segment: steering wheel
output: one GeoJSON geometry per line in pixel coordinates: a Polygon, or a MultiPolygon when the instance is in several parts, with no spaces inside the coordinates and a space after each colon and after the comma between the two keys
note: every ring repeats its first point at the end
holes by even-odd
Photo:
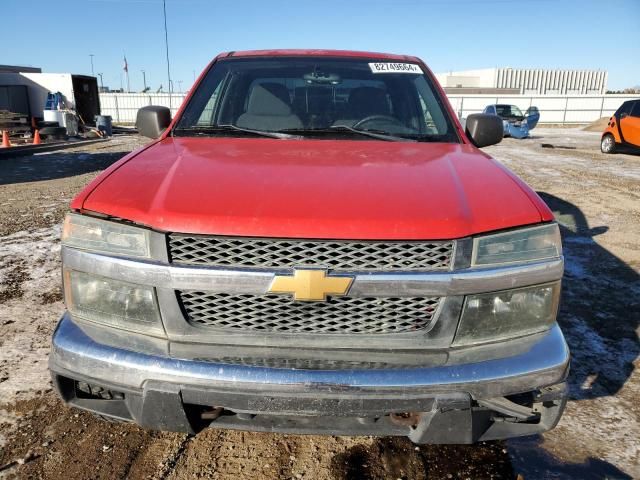
{"type": "Polygon", "coordinates": [[[352,128],[356,128],[360,127],[364,124],[377,120],[389,121],[394,124],[402,127],[406,128],[404,124],[399,120],[393,116],[377,114],[378,115],[371,115],[364,118],[358,121],[352,125],[352,128]]]}

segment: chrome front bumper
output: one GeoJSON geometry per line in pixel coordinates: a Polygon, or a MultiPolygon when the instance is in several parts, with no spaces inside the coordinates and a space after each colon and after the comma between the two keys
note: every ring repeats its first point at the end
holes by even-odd
{"type": "Polygon", "coordinates": [[[211,426],[252,430],[274,430],[298,433],[371,434],[407,435],[417,443],[470,443],[475,441],[539,433],[553,427],[560,417],[566,398],[565,389],[555,387],[566,379],[569,363],[569,351],[558,325],[545,333],[492,345],[489,357],[484,352],[452,351],[444,365],[419,368],[364,370],[301,370],[258,367],[179,359],[168,355],[140,353],[98,343],[65,314],[55,331],[49,363],[55,382],[63,398],[72,405],[153,428],[193,432],[201,428],[201,417],[194,421],[194,410],[201,413],[203,408],[223,407],[229,414],[212,421],[211,426]],[[545,386],[552,389],[539,420],[533,423],[494,422],[491,411],[478,408],[479,402],[532,391],[545,392],[545,386]],[[80,381],[124,394],[124,400],[106,400],[79,395],[76,383],[80,381]],[[398,412],[419,412],[416,423],[410,426],[394,423],[391,416],[398,412]],[[458,363],[466,354],[468,358],[486,358],[468,363],[458,363]]]}

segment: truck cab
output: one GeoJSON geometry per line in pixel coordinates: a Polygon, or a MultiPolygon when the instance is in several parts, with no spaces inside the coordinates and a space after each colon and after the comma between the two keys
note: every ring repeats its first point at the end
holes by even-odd
{"type": "Polygon", "coordinates": [[[114,420],[134,422],[149,428],[196,433],[207,427],[300,433],[402,435],[417,443],[465,443],[539,433],[555,427],[565,406],[569,351],[556,320],[564,264],[559,229],[548,207],[526,184],[478,148],[501,141],[503,124],[495,115],[469,115],[464,131],[432,73],[420,59],[403,55],[327,50],[274,50],[223,53],[206,68],[174,119],[165,107],[146,107],[138,113],[138,130],[154,140],[108,168],[73,200],[62,233],[63,277],[66,309],[54,334],[50,367],[57,390],[66,403],[114,420]]]}

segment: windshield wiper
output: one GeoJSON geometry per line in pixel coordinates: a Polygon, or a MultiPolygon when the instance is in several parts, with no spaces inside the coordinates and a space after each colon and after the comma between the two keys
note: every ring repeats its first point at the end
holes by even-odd
{"type": "Polygon", "coordinates": [[[276,132],[250,129],[241,127],[231,124],[220,124],[222,125],[199,126],[195,126],[183,128],[179,128],[174,131],[178,134],[185,133],[197,135],[208,135],[223,132],[229,132],[233,131],[247,133],[259,136],[281,139],[299,139],[304,138],[298,135],[294,135],[281,132],[276,132]]]}
{"type": "MultiPolygon", "coordinates": [[[[419,142],[442,142],[443,138],[442,135],[424,134],[403,134],[401,137],[413,140],[419,142]]],[[[446,143],[451,140],[444,140],[446,143]]]]}
{"type": "Polygon", "coordinates": [[[406,138],[372,130],[361,130],[345,125],[335,125],[327,128],[319,128],[305,129],[303,128],[282,130],[281,132],[285,132],[298,133],[302,135],[307,135],[311,136],[314,135],[331,134],[337,132],[347,132],[354,133],[361,136],[365,136],[381,140],[390,141],[412,142],[416,141],[414,139],[406,138]]]}
{"type": "Polygon", "coordinates": [[[347,125],[334,125],[328,128],[332,129],[330,130],[346,131],[382,140],[391,141],[413,142],[416,141],[412,139],[371,130],[358,129],[347,125]]]}

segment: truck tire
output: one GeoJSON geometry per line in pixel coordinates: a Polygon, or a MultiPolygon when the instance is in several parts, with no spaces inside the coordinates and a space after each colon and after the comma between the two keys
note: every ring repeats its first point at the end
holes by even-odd
{"type": "Polygon", "coordinates": [[[54,139],[63,140],[67,139],[66,128],[57,126],[55,127],[46,127],[42,128],[39,132],[41,137],[51,138],[54,139]]]}
{"type": "Polygon", "coordinates": [[[38,121],[37,123],[37,127],[38,129],[42,129],[48,127],[58,127],[60,126],[58,122],[56,121],[38,121]]]}
{"type": "Polygon", "coordinates": [[[601,142],[601,152],[607,154],[612,154],[616,152],[616,143],[614,138],[612,134],[607,134],[602,137],[601,142]]]}

